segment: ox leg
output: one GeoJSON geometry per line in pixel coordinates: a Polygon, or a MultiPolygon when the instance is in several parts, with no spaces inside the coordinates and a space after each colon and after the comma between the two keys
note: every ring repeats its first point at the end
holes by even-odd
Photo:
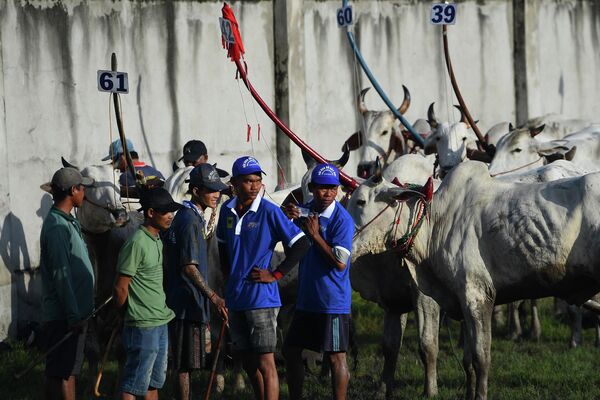
{"type": "Polygon", "coordinates": [[[569,316],[571,330],[571,334],[570,347],[573,348],[579,347],[582,343],[582,312],[581,308],[574,305],[569,305],[567,308],[569,316]]]}
{"type": "MultiPolygon", "coordinates": [[[[467,299],[467,305],[463,311],[465,319],[465,325],[467,336],[466,344],[465,348],[469,347],[472,354],[472,363],[476,378],[475,387],[475,393],[467,393],[467,398],[471,399],[482,400],[487,399],[487,395],[489,372],[491,357],[491,323],[493,307],[493,299],[479,301],[475,299],[467,299]]],[[[473,290],[467,291],[473,293],[473,290]]]]}
{"type": "Polygon", "coordinates": [[[539,318],[538,309],[538,304],[537,299],[532,299],[531,302],[532,315],[531,316],[531,331],[530,338],[535,341],[539,341],[541,336],[541,326],[539,318]]]}
{"type": "Polygon", "coordinates": [[[594,318],[594,324],[596,336],[595,343],[595,347],[600,347],[600,316],[596,315],[592,318],[594,318]]]}
{"type": "Polygon", "coordinates": [[[392,396],[395,384],[394,380],[397,363],[398,354],[400,349],[407,320],[407,314],[399,315],[386,311],[384,315],[384,327],[382,345],[384,360],[384,364],[382,374],[382,382],[385,387],[385,395],[387,399],[392,396]]]}
{"type": "Polygon", "coordinates": [[[509,317],[509,340],[515,340],[519,339],[522,335],[522,330],[520,322],[519,307],[522,301],[516,301],[518,302],[509,303],[508,307],[509,317]]]}
{"type": "Polygon", "coordinates": [[[438,392],[437,381],[437,359],[439,348],[438,342],[440,310],[439,306],[433,299],[422,294],[417,294],[416,311],[419,336],[420,340],[419,345],[420,354],[425,370],[424,395],[428,397],[436,396],[438,392]]]}
{"type": "Polygon", "coordinates": [[[493,316],[493,324],[495,329],[497,329],[505,326],[506,322],[506,319],[504,313],[503,306],[496,306],[494,307],[493,316]]]}
{"type": "Polygon", "coordinates": [[[461,323],[461,331],[465,333],[465,342],[463,346],[463,367],[465,372],[466,380],[466,399],[470,400],[474,399],[476,387],[475,386],[476,382],[476,378],[475,373],[473,366],[473,353],[470,334],[465,331],[462,327],[465,323],[461,323]]]}

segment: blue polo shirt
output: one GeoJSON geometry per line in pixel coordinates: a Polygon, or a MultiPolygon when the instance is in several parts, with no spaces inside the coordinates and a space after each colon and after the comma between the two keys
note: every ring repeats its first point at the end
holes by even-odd
{"type": "Polygon", "coordinates": [[[217,239],[221,244],[225,244],[228,252],[230,265],[230,275],[225,288],[225,298],[227,307],[234,311],[242,311],[254,309],[277,307],[281,306],[277,282],[268,283],[257,283],[250,280],[249,275],[253,267],[257,266],[263,269],[270,269],[270,264],[275,246],[280,240],[286,246],[290,247],[305,234],[296,225],[289,220],[277,205],[258,195],[247,212],[240,218],[236,212],[237,196],[230,200],[222,206],[217,227],[217,239]]]}
{"type": "MultiPolygon", "coordinates": [[[[298,292],[296,309],[315,313],[336,314],[350,314],[351,302],[351,288],[349,276],[350,262],[350,257],[354,232],[354,223],[350,215],[336,200],[320,214],[319,219],[321,234],[325,241],[332,247],[348,256],[347,266],[343,271],[339,271],[326,257],[318,247],[313,244],[300,263],[298,274],[298,292]]],[[[313,203],[311,202],[305,205],[306,208],[313,209],[313,203]]]]}
{"type": "Polygon", "coordinates": [[[208,283],[208,260],[207,243],[203,235],[205,223],[202,212],[191,201],[183,201],[184,208],[178,211],[169,229],[162,236],[164,247],[166,278],[165,287],[167,305],[175,312],[176,318],[205,323],[210,320],[210,306],[209,301],[193,283],[183,270],[184,265],[194,264],[204,279],[208,283]]]}

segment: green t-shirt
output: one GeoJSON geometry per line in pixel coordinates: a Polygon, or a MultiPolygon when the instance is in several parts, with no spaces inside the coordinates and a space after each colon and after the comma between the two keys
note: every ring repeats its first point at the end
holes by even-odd
{"type": "Polygon", "coordinates": [[[86,318],[92,313],[94,305],[94,275],[92,266],[85,243],[82,238],[79,222],[72,216],[53,206],[43,222],[40,238],[41,254],[40,266],[42,285],[42,321],[66,320],[70,325],[74,324],[86,318]]]}
{"type": "Polygon", "coordinates": [[[154,236],[142,225],[139,230],[125,243],[119,254],[117,266],[118,273],[132,277],[129,287],[125,320],[126,325],[144,328],[164,325],[174,318],[174,312],[167,307],[165,294],[163,288],[163,266],[162,243],[159,237],[154,236]]]}

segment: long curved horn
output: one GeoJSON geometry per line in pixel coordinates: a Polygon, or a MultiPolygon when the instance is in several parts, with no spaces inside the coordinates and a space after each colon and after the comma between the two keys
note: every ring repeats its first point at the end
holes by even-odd
{"type": "Polygon", "coordinates": [[[383,179],[382,174],[382,168],[380,160],[380,157],[377,157],[375,163],[375,172],[374,172],[372,181],[375,183],[381,183],[383,179]]]}
{"type": "Polygon", "coordinates": [[[302,156],[308,170],[309,169],[313,167],[313,166],[317,164],[317,161],[313,158],[304,150],[301,151],[302,155],[302,156]]]}
{"type": "Polygon", "coordinates": [[[370,87],[368,87],[361,90],[360,94],[357,99],[357,103],[358,109],[361,114],[365,114],[369,111],[364,102],[364,98],[367,92],[369,91],[370,87]]]}
{"type": "Polygon", "coordinates": [[[345,145],[343,148],[343,154],[340,159],[336,160],[331,160],[330,163],[337,167],[339,169],[343,168],[345,166],[349,159],[350,153],[349,146],[345,145]]]}
{"type": "Polygon", "coordinates": [[[427,115],[429,124],[432,129],[436,129],[438,125],[438,123],[435,116],[434,109],[434,102],[432,102],[429,107],[428,110],[427,115]]]}
{"type": "Polygon", "coordinates": [[[402,103],[398,109],[399,114],[403,114],[407,111],[409,107],[411,102],[411,98],[410,93],[406,86],[402,85],[404,94],[404,99],[402,103]]]}
{"type": "Polygon", "coordinates": [[[74,168],[78,170],[80,169],[76,166],[68,162],[65,158],[61,156],[61,160],[63,167],[69,167],[74,168]]]}
{"type": "Polygon", "coordinates": [[[464,123],[467,127],[468,128],[470,128],[471,127],[469,122],[461,106],[459,105],[455,105],[453,106],[459,110],[461,114],[461,118],[460,122],[464,123]]]}

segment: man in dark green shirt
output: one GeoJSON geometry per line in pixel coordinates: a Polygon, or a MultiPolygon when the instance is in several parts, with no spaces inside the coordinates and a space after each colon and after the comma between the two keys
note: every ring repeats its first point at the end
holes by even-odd
{"type": "Polygon", "coordinates": [[[142,396],[146,399],[158,399],[158,389],[162,388],[166,377],[168,338],[167,324],[176,314],[166,306],[166,297],[163,288],[163,247],[158,233],[170,227],[176,211],[183,206],[174,201],[168,192],[162,188],[155,188],[143,192],[140,201],[144,213],[145,221],[138,231],[125,243],[119,254],[117,265],[117,279],[115,285],[115,296],[118,307],[126,306],[122,341],[127,355],[121,383],[122,399],[135,400],[136,396],[142,396]]]}
{"type": "Polygon", "coordinates": [[[93,180],[82,176],[78,169],[66,167],[59,170],[55,173],[50,183],[42,186],[48,187],[53,196],[54,204],[43,223],[40,238],[41,251],[40,266],[42,281],[42,310],[44,329],[48,347],[52,346],[64,337],[69,331],[74,331],[73,335],[46,358],[46,367],[45,398],[50,399],[75,399],[75,378],[81,370],[87,325],[85,320],[93,311],[94,276],[86,245],[83,240],[79,223],[70,213],[74,207],[80,207],[84,199],[84,187],[92,185],[93,180]]]}

